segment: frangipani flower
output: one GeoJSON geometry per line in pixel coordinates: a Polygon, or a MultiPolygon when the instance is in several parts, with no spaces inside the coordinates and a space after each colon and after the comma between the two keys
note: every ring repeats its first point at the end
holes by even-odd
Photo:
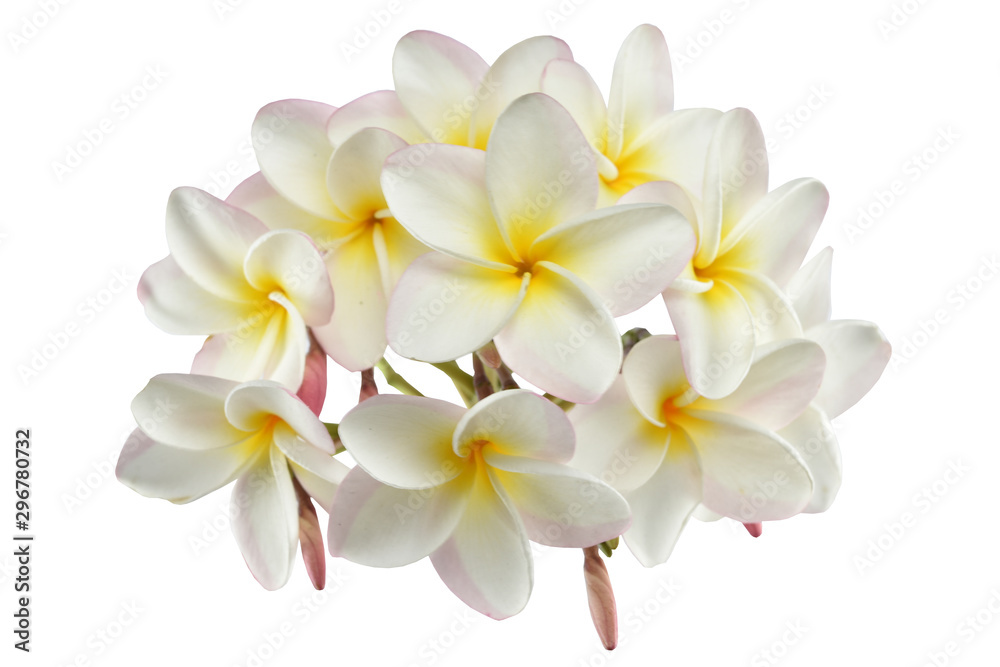
{"type": "Polygon", "coordinates": [[[391,155],[383,170],[383,191],[397,219],[419,240],[438,251],[416,259],[400,280],[388,307],[387,329],[391,347],[402,356],[433,362],[451,360],[480,348],[492,340],[510,368],[535,385],[573,402],[593,402],[610,386],[621,364],[622,344],[613,318],[637,310],[670,283],[692,254],[694,243],[690,225],[674,208],[638,204],[594,211],[598,185],[593,153],[571,117],[558,103],[543,94],[531,94],[514,101],[496,122],[487,151],[440,144],[428,151],[414,146],[391,155]]]}
{"type": "Polygon", "coordinates": [[[315,584],[322,589],[321,569],[325,562],[318,527],[308,495],[329,511],[337,486],[347,474],[347,467],[333,458],[335,450],[330,434],[310,408],[284,387],[268,380],[243,383],[201,375],[164,374],[153,378],[132,402],[132,410],[139,426],[119,460],[116,473],[120,481],[142,495],[186,504],[236,480],[232,497],[233,534],[254,577],[268,590],[280,588],[288,581],[301,532],[303,553],[315,584]]]}
{"type": "Polygon", "coordinates": [[[138,295],[150,320],[168,333],[211,335],[193,362],[192,372],[237,380],[272,379],[296,391],[302,383],[306,357],[311,345],[307,327],[322,327],[331,317],[335,301],[319,251],[306,235],[293,231],[271,231],[255,217],[196,188],[179,188],[172,193],[167,206],[166,233],[171,255],[147,268],[139,282],[138,295]]]}
{"type": "Polygon", "coordinates": [[[381,395],[364,401],[345,416],[339,428],[340,439],[358,464],[345,478],[334,499],[328,536],[331,553],[362,564],[380,567],[403,566],[428,556],[445,584],[469,606],[497,620],[518,613],[527,603],[533,584],[533,565],[528,540],[559,547],[589,547],[619,535],[629,524],[629,509],[623,498],[609,486],[566,465],[574,450],[574,430],[562,410],[543,398],[524,390],[498,392],[467,410],[446,402],[420,397],[381,395]]]}
{"type": "Polygon", "coordinates": [[[694,226],[699,240],[692,261],[663,296],[681,344],[685,370],[695,391],[706,397],[720,398],[735,390],[750,368],[756,347],[769,341],[801,336],[802,330],[792,305],[781,289],[798,269],[823,219],[829,200],[827,189],[816,179],[800,178],[767,193],[768,168],[764,137],[755,116],[743,108],[724,113],[713,135],[704,176],[704,198],[699,202],[674,183],[657,182],[639,186],[621,198],[621,203],[652,202],[672,205],[685,214],[694,226]]]}
{"type": "Polygon", "coordinates": [[[607,106],[598,86],[583,67],[569,59],[555,59],[546,65],[541,84],[541,91],[553,97],[569,110],[594,149],[600,178],[599,206],[608,206],[637,185],[651,181],[668,180],[680,184],[700,199],[708,145],[721,112],[710,109],[691,109],[673,112],[673,86],[670,59],[666,43],[660,30],[650,25],[641,25],[631,32],[622,45],[615,63],[609,100],[607,106]]]}
{"type": "Polygon", "coordinates": [[[648,567],[665,562],[689,516],[701,502],[710,511],[748,523],[786,518],[800,512],[811,499],[813,483],[808,468],[797,451],[774,431],[788,425],[804,411],[822,383],[825,356],[817,344],[801,340],[778,341],[760,350],[752,368],[738,389],[723,399],[713,400],[697,395],[684,375],[680,346],[675,336],[653,336],[638,343],[625,359],[621,376],[598,403],[575,407],[569,414],[577,433],[578,446],[572,464],[608,482],[626,496],[633,513],[633,525],[623,536],[638,560],[648,567]]]}

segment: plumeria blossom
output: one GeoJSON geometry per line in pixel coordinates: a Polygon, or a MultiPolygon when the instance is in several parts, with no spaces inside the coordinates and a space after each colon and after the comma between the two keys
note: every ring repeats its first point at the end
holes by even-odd
{"type": "Polygon", "coordinates": [[[819,181],[809,178],[796,179],[768,193],[768,165],[764,137],[755,116],[743,108],[724,113],[713,134],[704,173],[703,200],[696,200],[682,187],[665,181],[641,185],[621,198],[620,203],[655,202],[673,205],[690,219],[698,237],[696,253],[679,278],[662,294],[680,341],[685,370],[695,390],[705,397],[720,398],[735,390],[749,370],[756,347],[770,341],[801,336],[802,331],[794,308],[782,289],[801,264],[825,214],[829,198],[827,190],[819,181]]]}
{"type": "Polygon", "coordinates": [[[388,308],[387,331],[392,349],[405,357],[432,362],[451,360],[494,341],[501,356],[513,371],[545,390],[573,402],[593,402],[614,380],[622,359],[622,343],[613,318],[637,310],[673,281],[690,257],[695,243],[689,223],[672,207],[643,204],[594,210],[599,183],[590,146],[566,110],[548,96],[532,93],[513,102],[499,117],[486,151],[442,144],[413,161],[421,147],[409,147],[390,156],[383,170],[383,191],[397,219],[419,240],[440,252],[418,257],[400,279],[388,308]]]}
{"type": "Polygon", "coordinates": [[[590,547],[619,535],[630,524],[627,502],[608,485],[565,464],[574,454],[574,430],[562,410],[543,398],[523,389],[493,394],[468,410],[432,398],[384,395],[367,399],[343,418],[339,431],[343,444],[358,463],[341,483],[334,500],[329,529],[330,552],[356,562],[377,567],[400,567],[428,556],[445,584],[469,606],[497,620],[518,613],[527,603],[533,584],[533,566],[528,540],[556,547],[590,547]]]}
{"type": "Polygon", "coordinates": [[[576,407],[569,415],[577,432],[578,446],[572,464],[610,483],[627,498],[633,513],[633,525],[623,536],[638,560],[649,567],[666,561],[687,519],[700,504],[714,513],[748,523],[787,518],[801,511],[812,497],[813,483],[808,467],[797,450],[776,433],[799,417],[816,394],[823,379],[825,356],[818,344],[803,340],[785,340],[763,347],[741,386],[725,398],[714,400],[698,395],[684,375],[681,346],[675,336],[653,336],[638,343],[626,358],[619,379],[598,403],[576,407]]]}
{"type": "Polygon", "coordinates": [[[145,270],[137,291],[148,318],[167,333],[210,335],[193,362],[192,372],[237,380],[272,379],[294,390],[300,387],[310,346],[308,327],[320,327],[330,320],[334,307],[334,297],[319,251],[306,235],[293,231],[271,231],[256,217],[195,188],[178,188],[169,197],[166,219],[166,236],[171,255],[145,270]]]}
{"type": "Polygon", "coordinates": [[[608,206],[634,187],[650,181],[668,180],[679,184],[700,199],[708,146],[721,112],[711,109],[692,109],[673,111],[674,97],[670,58],[666,43],[660,30],[650,25],[641,25],[632,31],[622,45],[614,66],[609,99],[606,106],[599,87],[583,67],[570,59],[555,59],[546,65],[541,84],[541,91],[555,98],[569,110],[593,147],[600,176],[600,206],[608,206]]]}
{"type": "Polygon", "coordinates": [[[166,374],[157,376],[133,399],[132,410],[139,427],[117,463],[117,479],[140,494],[184,504],[236,481],[232,496],[233,533],[252,574],[268,591],[280,588],[288,581],[301,534],[303,554],[317,588],[323,586],[324,548],[310,497],[329,511],[337,486],[347,474],[347,467],[333,458],[335,446],[327,429],[306,403],[273,381],[238,382],[201,375],[166,374]]]}

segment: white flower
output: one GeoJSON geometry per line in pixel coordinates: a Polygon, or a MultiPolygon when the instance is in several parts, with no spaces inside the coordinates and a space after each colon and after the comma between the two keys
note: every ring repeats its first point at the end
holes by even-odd
{"type": "Polygon", "coordinates": [[[334,499],[329,530],[330,553],[370,566],[397,567],[429,557],[442,579],[457,596],[476,610],[497,619],[518,613],[528,601],[534,579],[529,540],[557,547],[587,547],[618,536],[629,524],[628,506],[618,493],[595,478],[564,465],[574,454],[574,432],[565,414],[552,403],[526,390],[513,390],[491,395],[468,410],[439,400],[404,396],[379,396],[368,399],[343,417],[339,431],[343,443],[358,464],[343,481],[334,499]]]}
{"type": "Polygon", "coordinates": [[[825,356],[817,344],[799,339],[776,342],[759,351],[757,359],[739,389],[722,399],[713,400],[697,395],[684,375],[679,344],[675,336],[653,336],[638,343],[626,358],[620,378],[598,403],[576,407],[569,414],[577,433],[578,445],[572,464],[599,477],[623,493],[633,510],[633,524],[623,537],[640,562],[649,567],[666,561],[685,523],[700,502],[710,511],[748,523],[786,518],[800,512],[811,499],[813,484],[808,468],[799,453],[775,431],[788,425],[804,411],[822,383],[825,356]]]}
{"type": "Polygon", "coordinates": [[[429,362],[449,361],[477,349],[492,340],[510,368],[540,388],[574,402],[593,402],[611,385],[621,363],[622,345],[613,318],[636,310],[669,285],[690,257],[694,242],[690,226],[677,211],[665,206],[637,205],[594,210],[598,183],[592,150],[566,110],[544,94],[531,94],[514,101],[498,119],[486,151],[440,144],[425,153],[423,147],[411,147],[391,155],[383,171],[383,190],[396,217],[418,240],[439,251],[416,259],[400,280],[388,309],[387,330],[392,349],[404,356],[429,362]]]}
{"type": "Polygon", "coordinates": [[[146,269],[139,283],[138,294],[147,315],[160,329],[177,334],[211,334],[195,358],[191,372],[239,380],[272,379],[294,390],[302,384],[306,356],[310,348],[308,328],[327,324],[334,309],[333,293],[319,252],[307,235],[292,231],[270,231],[255,217],[195,188],[179,188],[172,193],[167,206],[166,233],[171,255],[146,269]]]}
{"type": "MultiPolygon", "coordinates": [[[[118,480],[142,495],[186,504],[236,480],[232,498],[233,534],[254,577],[268,590],[278,589],[288,581],[300,537],[301,489],[329,511],[337,485],[347,473],[347,467],[333,458],[334,444],[325,426],[306,405],[285,388],[271,381],[254,381],[241,384],[228,380],[200,375],[163,374],[152,379],[131,404],[138,426],[123,450],[116,469],[118,480]]],[[[313,560],[309,573],[321,588],[313,572],[322,563],[322,547],[313,537],[319,533],[303,524],[303,553],[309,563],[309,551],[320,547],[320,561],[313,560]]]]}

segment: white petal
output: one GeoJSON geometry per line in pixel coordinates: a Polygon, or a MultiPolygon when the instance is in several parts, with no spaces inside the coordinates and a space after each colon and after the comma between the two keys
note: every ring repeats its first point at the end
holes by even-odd
{"type": "Polygon", "coordinates": [[[257,172],[240,183],[226,199],[226,203],[244,210],[257,218],[270,229],[296,229],[309,235],[322,248],[334,245],[347,229],[351,229],[348,225],[316,216],[293,204],[277,192],[267,181],[261,173],[257,172]]]}
{"type": "MultiPolygon", "coordinates": [[[[225,411],[227,418],[234,426],[249,431],[261,430],[268,426],[274,416],[278,417],[296,434],[312,446],[332,457],[335,452],[335,448],[329,433],[321,421],[299,398],[277,383],[268,381],[253,381],[244,383],[233,389],[226,400],[225,411]]],[[[309,468],[309,462],[315,457],[305,458],[291,455],[292,443],[286,443],[289,448],[288,457],[302,465],[309,468]]]]}
{"type": "Polygon", "coordinates": [[[454,431],[453,448],[456,453],[463,456],[468,455],[468,444],[477,441],[488,441],[500,452],[513,456],[526,457],[561,463],[568,461],[573,456],[575,437],[574,430],[564,411],[550,401],[527,390],[508,390],[491,395],[474,405],[462,418],[454,431]]]}
{"type": "Polygon", "coordinates": [[[814,482],[813,494],[809,503],[802,511],[808,513],[817,513],[825,511],[831,506],[840,488],[842,480],[842,466],[840,448],[832,426],[823,411],[815,406],[809,406],[798,418],[777,433],[797,451],[809,470],[814,482]]]}
{"type": "Polygon", "coordinates": [[[673,85],[670,58],[665,40],[660,30],[650,25],[640,25],[629,34],[622,45],[615,62],[608,107],[609,133],[608,155],[614,159],[656,121],[673,109],[673,85]]]}
{"type": "Polygon", "coordinates": [[[689,222],[673,208],[653,204],[636,204],[601,209],[553,228],[538,238],[530,250],[536,261],[543,260],[559,265],[573,273],[594,290],[615,317],[633,312],[647,303],[669,286],[691,259],[695,245],[695,237],[689,222]]]}
{"type": "Polygon", "coordinates": [[[491,340],[511,318],[525,297],[530,278],[529,273],[522,278],[515,274],[482,267],[438,253],[428,253],[415,260],[401,278],[390,302],[387,317],[387,332],[391,348],[402,356],[429,362],[449,361],[480,348],[491,340]]]}
{"type": "Polygon", "coordinates": [[[299,536],[298,502],[286,460],[277,447],[271,446],[267,452],[263,452],[254,465],[239,478],[233,492],[232,501],[232,528],[235,539],[252,574],[266,590],[276,590],[284,586],[290,576],[299,536]]]}
{"type": "Polygon", "coordinates": [[[807,335],[822,347],[827,357],[827,369],[815,403],[824,410],[831,419],[841,414],[863,397],[876,383],[891,358],[891,346],[882,331],[874,323],[858,320],[835,320],[811,328],[807,335]]]}
{"type": "Polygon", "coordinates": [[[338,209],[353,220],[364,221],[372,218],[375,213],[385,208],[386,204],[380,182],[382,166],[389,155],[407,146],[405,141],[391,132],[377,128],[364,128],[339,145],[331,160],[327,172],[327,187],[338,209]]]}
{"type": "Polygon", "coordinates": [[[624,535],[625,541],[639,562],[649,568],[667,561],[685,525],[701,501],[702,494],[701,470],[697,453],[684,432],[677,428],[672,432],[666,457],[650,479],[641,487],[625,494],[634,516],[632,526],[624,535]]]}
{"type": "Polygon", "coordinates": [[[563,268],[545,262],[535,264],[535,270],[523,300],[510,320],[494,339],[501,356],[512,370],[533,384],[564,399],[577,403],[595,402],[613,382],[621,365],[622,347],[620,336],[611,315],[590,288],[563,268]]]}
{"type": "Polygon", "coordinates": [[[656,335],[645,339],[636,344],[629,353],[623,364],[622,376],[630,399],[644,417],[650,422],[659,426],[665,426],[664,415],[665,406],[673,404],[673,399],[684,397],[690,389],[690,385],[684,372],[681,346],[676,336],[664,335],[656,335]]]}
{"type": "Polygon", "coordinates": [[[668,181],[651,181],[632,189],[618,200],[620,205],[644,203],[663,204],[676,208],[692,226],[692,230],[696,232],[698,217],[689,193],[678,184],[668,181]]]}
{"type": "Polygon", "coordinates": [[[464,469],[465,461],[456,456],[452,448],[452,437],[458,423],[465,411],[461,407],[439,400],[413,396],[379,395],[364,401],[345,415],[339,427],[339,435],[345,447],[364,470],[383,483],[402,488],[417,489],[428,489],[453,479],[464,469]]]}
{"type": "Polygon", "coordinates": [[[831,315],[831,280],[833,247],[826,247],[798,270],[785,287],[785,291],[793,305],[804,331],[829,319],[831,315]]]}
{"type": "Polygon", "coordinates": [[[702,482],[703,504],[711,510],[744,523],[784,519],[799,513],[812,496],[812,481],[805,465],[795,450],[777,435],[742,419],[719,413],[691,410],[677,421],[696,447],[703,474],[702,482]]]}
{"type": "Polygon", "coordinates": [[[751,271],[740,269],[725,269],[712,274],[717,282],[725,282],[735,288],[743,298],[753,318],[756,344],[760,345],[769,342],[789,338],[802,337],[802,329],[795,313],[794,307],[787,296],[765,275],[751,271]]]}
{"type": "Polygon", "coordinates": [[[265,294],[278,291],[283,293],[309,326],[319,326],[327,323],[332,315],[334,307],[334,296],[325,264],[318,250],[310,238],[301,232],[289,230],[270,231],[258,239],[249,250],[244,263],[244,270],[249,283],[256,289],[265,294]]]}
{"type": "Polygon", "coordinates": [[[326,188],[326,171],[334,149],[327,138],[327,123],[336,108],[322,103],[304,100],[283,100],[266,105],[258,113],[254,121],[252,132],[257,160],[263,175],[275,189],[294,204],[319,217],[336,219],[339,215],[326,188]]]}
{"type": "Polygon", "coordinates": [[[448,540],[431,555],[431,560],[440,577],[453,593],[475,610],[497,620],[509,617],[521,611],[528,601],[533,583],[533,563],[524,528],[509,500],[505,498],[502,491],[495,490],[488,476],[480,472],[476,477],[475,485],[469,495],[465,512],[448,540]]]}
{"type": "Polygon", "coordinates": [[[496,122],[486,155],[486,181],[494,214],[521,259],[527,259],[528,248],[539,235],[557,225],[594,209],[598,192],[598,177],[590,145],[568,112],[550,97],[536,93],[519,98],[508,106],[496,122]]]}
{"type": "Polygon", "coordinates": [[[143,273],[138,286],[138,296],[149,319],[162,330],[174,334],[207,334],[223,332],[235,328],[247,315],[250,307],[245,303],[222,298],[202,288],[183,272],[172,257],[168,257],[152,265],[143,273]]]}
{"type": "Polygon", "coordinates": [[[401,489],[385,485],[369,475],[361,467],[355,467],[344,480],[335,496],[331,512],[328,535],[330,554],[364,565],[378,567],[398,567],[418,561],[439,548],[452,533],[464,513],[472,476],[466,475],[427,490],[401,489]]]}
{"type": "Polygon", "coordinates": [[[336,149],[350,137],[364,128],[373,127],[384,129],[400,137],[407,143],[418,143],[426,140],[425,136],[401,104],[395,91],[383,90],[364,95],[339,108],[331,115],[327,125],[327,136],[330,143],[336,149]]]}
{"type": "Polygon", "coordinates": [[[392,67],[395,89],[403,106],[416,121],[425,135],[435,142],[465,145],[469,138],[470,117],[457,111],[466,100],[485,90],[480,85],[480,81],[488,70],[488,65],[480,56],[466,46],[449,37],[428,31],[413,31],[400,39],[393,54],[392,67]]]}
{"type": "Polygon", "coordinates": [[[541,91],[554,99],[569,111],[588,141],[595,150],[603,154],[607,149],[608,119],[607,107],[599,87],[584,67],[571,60],[557,59],[551,61],[546,65],[541,82],[541,91]]]}
{"type": "Polygon", "coordinates": [[[224,409],[226,395],[236,386],[235,382],[215,377],[181,374],[161,374],[151,379],[144,389],[134,398],[130,407],[140,429],[159,443],[179,448],[200,450],[219,448],[239,442],[248,437],[250,429],[244,430],[237,429],[227,421],[224,409]]]}

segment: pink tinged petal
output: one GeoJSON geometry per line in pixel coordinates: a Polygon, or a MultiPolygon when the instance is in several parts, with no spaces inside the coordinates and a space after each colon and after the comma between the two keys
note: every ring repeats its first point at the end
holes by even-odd
{"type": "Polygon", "coordinates": [[[832,309],[831,302],[831,280],[833,247],[826,247],[800,268],[790,280],[784,290],[794,307],[803,329],[806,330],[830,319],[832,309]]]}
{"type": "Polygon", "coordinates": [[[506,455],[564,463],[573,456],[575,436],[572,424],[562,409],[546,399],[526,390],[509,390],[493,394],[474,405],[461,419],[454,431],[453,448],[459,456],[468,456],[469,445],[478,441],[488,441],[496,451],[506,455]]]}
{"type": "Polygon", "coordinates": [[[296,393],[297,397],[305,403],[313,413],[319,416],[324,405],[327,391],[327,355],[317,343],[313,342],[306,358],[303,381],[299,389],[296,393]]]}
{"type": "Polygon", "coordinates": [[[588,596],[588,603],[595,628],[606,650],[613,650],[618,645],[618,628],[616,603],[607,568],[596,545],[584,549],[584,573],[588,596]]]}
{"type": "MultiPolygon", "coordinates": [[[[331,456],[336,452],[330,435],[326,428],[316,415],[296,396],[278,383],[264,380],[243,383],[232,390],[225,401],[225,414],[230,423],[239,428],[249,431],[261,430],[271,425],[276,417],[307,443],[331,456]]],[[[306,460],[300,459],[289,450],[286,455],[301,465],[309,467],[306,460]]],[[[278,426],[274,426],[276,434],[279,430],[278,426]]]]}
{"type": "Polygon", "coordinates": [[[752,537],[757,538],[761,536],[763,532],[763,522],[756,522],[754,523],[745,523],[743,524],[746,529],[751,536],[752,537]]]}
{"type": "Polygon", "coordinates": [[[325,589],[326,571],[326,551],[324,547],[323,538],[316,512],[309,494],[293,479],[294,486],[298,502],[299,524],[299,541],[303,560],[309,577],[316,591],[325,589]]]}
{"type": "Polygon", "coordinates": [[[222,298],[242,302],[253,300],[257,296],[247,283],[242,270],[244,258],[255,240],[268,231],[264,224],[251,215],[195,188],[184,187],[173,190],[168,201],[166,219],[166,236],[171,255],[181,270],[204,289],[222,298]]]}
{"type": "Polygon", "coordinates": [[[829,193],[823,184],[812,178],[802,178],[787,183],[763,197],[742,219],[726,238],[719,252],[719,266],[736,267],[766,275],[779,286],[785,285],[800,266],[821,224],[829,203],[829,193]]]}
{"type": "Polygon", "coordinates": [[[528,602],[533,584],[533,563],[524,527],[502,490],[494,488],[485,469],[480,469],[477,474],[465,511],[448,540],[431,554],[431,561],[442,580],[455,595],[475,610],[497,620],[503,619],[519,613],[528,602]]]}
{"type": "Polygon", "coordinates": [[[541,81],[541,91],[554,99],[567,109],[595,151],[602,154],[607,150],[608,120],[607,108],[600,89],[585,68],[572,60],[564,59],[555,59],[546,64],[541,81]]]}
{"type": "Polygon", "coordinates": [[[403,106],[415,120],[425,135],[435,142],[465,145],[469,138],[469,114],[463,106],[469,99],[486,94],[486,89],[479,83],[489,68],[486,62],[471,49],[451,38],[430,31],[414,31],[400,39],[393,54],[392,67],[395,89],[403,106]]]}
{"type": "Polygon", "coordinates": [[[311,239],[301,232],[288,230],[270,231],[258,239],[249,250],[244,263],[244,270],[248,281],[256,289],[263,293],[282,292],[300,315],[308,326],[319,326],[327,323],[332,315],[334,307],[334,295],[323,259],[311,239]]]}
{"type": "Polygon", "coordinates": [[[427,140],[425,136],[401,104],[395,91],[383,90],[366,94],[339,108],[330,116],[327,126],[327,138],[335,149],[360,130],[371,127],[383,129],[400,137],[407,143],[419,143],[427,140]]]}
{"type": "Polygon", "coordinates": [[[629,34],[619,51],[614,67],[608,107],[609,141],[607,153],[613,159],[620,155],[624,147],[629,147],[656,121],[673,110],[673,84],[670,58],[665,39],[659,29],[650,25],[640,25],[629,34]]]}
{"type": "Polygon", "coordinates": [[[662,295],[679,339],[685,373],[691,386],[701,395],[710,398],[722,398],[737,388],[749,370],[752,361],[754,348],[754,322],[750,311],[742,295],[730,284],[718,280],[704,293],[694,293],[673,289],[666,290],[662,295]]]}
{"type": "Polygon", "coordinates": [[[297,481],[311,498],[315,500],[328,514],[332,506],[333,500],[339,486],[350,469],[343,465],[341,480],[335,483],[315,474],[293,462],[288,463],[297,481]]]}
{"type": "Polygon", "coordinates": [[[552,98],[538,93],[520,97],[509,105],[496,122],[486,155],[486,182],[489,186],[489,196],[495,218],[505,231],[520,259],[526,259],[532,242],[544,232],[565,221],[593,210],[597,200],[598,178],[592,149],[570,114],[552,98]]]}
{"type": "Polygon", "coordinates": [[[257,438],[251,436],[233,444],[202,450],[185,449],[162,444],[153,440],[139,429],[135,429],[126,441],[116,467],[116,476],[121,483],[143,496],[164,499],[177,504],[188,503],[227,485],[243,472],[253,461],[259,442],[257,438]]]}
{"type": "Polygon", "coordinates": [[[755,340],[757,345],[788,338],[802,337],[803,333],[793,305],[786,294],[779,289],[776,284],[763,274],[741,269],[723,269],[713,274],[717,282],[726,282],[737,290],[746,302],[754,321],[755,340]]]}
{"type": "Polygon", "coordinates": [[[228,422],[224,410],[226,395],[236,386],[235,382],[214,377],[180,374],[161,374],[151,379],[144,389],[134,398],[130,407],[140,429],[159,443],[184,449],[202,450],[220,448],[239,442],[248,437],[253,429],[239,429],[228,422]]]}
{"type": "Polygon", "coordinates": [[[414,396],[380,395],[364,401],[345,415],[339,427],[339,435],[345,447],[364,470],[381,482],[401,488],[416,489],[429,489],[455,478],[464,469],[465,461],[456,456],[452,448],[452,436],[459,421],[465,412],[463,408],[444,401],[414,396]]]}
{"type": "Polygon", "coordinates": [[[744,523],[784,519],[795,515],[804,508],[812,496],[813,484],[806,465],[796,451],[776,434],[741,418],[714,412],[690,410],[676,420],[697,449],[702,471],[702,503],[711,510],[744,523]]]}
{"type": "Polygon", "coordinates": [[[238,479],[232,495],[233,534],[252,574],[266,590],[276,590],[285,585],[290,576],[299,538],[298,502],[286,459],[275,446],[261,453],[254,465],[238,479]]]}
{"type": "Polygon", "coordinates": [[[414,261],[399,281],[389,305],[386,328],[392,350],[405,357],[430,362],[449,361],[476,350],[488,343],[509,322],[529,291],[530,273],[520,277],[515,274],[482,267],[438,253],[428,253],[414,261]]]}
{"type": "Polygon", "coordinates": [[[261,172],[275,189],[295,205],[319,217],[337,220],[339,213],[334,205],[326,188],[326,170],[334,150],[327,137],[327,123],[336,108],[317,102],[302,100],[283,100],[266,105],[258,113],[253,124],[254,147],[261,172]]]}
{"type": "Polygon", "coordinates": [[[384,167],[381,181],[386,200],[395,218],[417,239],[430,247],[460,258],[486,266],[501,268],[511,266],[512,258],[491,211],[486,184],[486,153],[471,148],[442,145],[421,145],[404,149],[390,156],[384,167]]]}
{"type": "Polygon", "coordinates": [[[246,303],[234,301],[218,296],[206,290],[184,273],[173,258],[169,256],[146,269],[140,280],[137,292],[148,318],[160,329],[173,334],[207,334],[223,332],[235,328],[246,316],[250,309],[246,303]]]}
{"type": "Polygon", "coordinates": [[[338,233],[350,229],[347,225],[316,216],[293,204],[277,192],[267,181],[261,172],[257,172],[240,183],[226,199],[226,203],[244,210],[257,218],[270,229],[296,229],[310,235],[321,246],[331,245],[342,234],[338,233]]]}
{"type": "Polygon", "coordinates": [[[327,171],[327,187],[338,208],[352,220],[363,221],[371,219],[375,213],[385,208],[386,204],[380,182],[382,166],[389,155],[407,146],[405,141],[391,132],[377,128],[364,128],[341,144],[333,155],[327,171]]]}
{"type": "Polygon", "coordinates": [[[553,228],[538,238],[531,248],[531,257],[559,265],[571,272],[593,289],[615,317],[631,313],[646,304],[669,286],[689,262],[695,248],[695,236],[688,221],[674,209],[662,205],[637,204],[598,210],[553,228]]]}
{"type": "Polygon", "coordinates": [[[621,365],[623,349],[620,336],[612,316],[595,293],[578,278],[560,267],[540,261],[535,267],[531,282],[522,302],[510,320],[494,339],[501,356],[512,370],[533,384],[561,398],[577,403],[595,402],[612,384],[621,365]]]}
{"type": "Polygon", "coordinates": [[[679,429],[673,429],[670,435],[666,457],[646,484],[626,494],[633,516],[632,527],[623,535],[628,547],[643,566],[652,567],[666,562],[686,524],[702,500],[702,474],[697,452],[685,433],[679,429]]]}
{"type": "Polygon", "coordinates": [[[625,387],[632,402],[643,416],[651,423],[661,427],[666,426],[665,414],[673,405],[675,399],[686,399],[690,386],[684,372],[681,346],[676,336],[659,335],[647,338],[636,344],[625,359],[622,372],[625,387]]]}
{"type": "Polygon", "coordinates": [[[744,418],[770,430],[777,430],[787,425],[802,413],[815,396],[823,380],[826,358],[820,346],[810,341],[792,339],[774,343],[758,348],[754,362],[744,380],[734,392],[719,400],[700,399],[691,404],[692,408],[721,412],[744,418]]]}
{"type": "Polygon", "coordinates": [[[481,94],[476,96],[477,105],[472,110],[470,146],[485,149],[492,129],[500,113],[517,98],[526,94],[540,92],[542,75],[547,64],[555,58],[572,60],[571,48],[562,40],[551,36],[535,36],[522,41],[503,52],[485,74],[478,90],[481,94]]]}
{"type": "Polygon", "coordinates": [[[519,514],[529,539],[538,543],[558,547],[583,547],[592,546],[621,535],[629,526],[631,518],[628,504],[618,492],[594,477],[557,463],[502,454],[487,446],[483,451],[483,460],[491,467],[490,474],[494,484],[502,486],[507,498],[519,514]]]}
{"type": "Polygon", "coordinates": [[[620,375],[611,387],[596,403],[577,406],[568,414],[577,434],[577,443],[573,459],[568,464],[592,475],[624,493],[637,489],[647,482],[659,467],[667,450],[668,430],[652,424],[638,412],[627,394],[624,379],[620,375]]]}
{"type": "Polygon", "coordinates": [[[385,325],[387,299],[383,291],[382,274],[374,247],[373,234],[369,231],[350,240],[326,258],[327,267],[334,293],[338,296],[332,318],[328,324],[313,329],[313,334],[327,352],[338,364],[351,371],[358,371],[373,367],[382,356],[386,348],[385,325]]]}
{"type": "Polygon", "coordinates": [[[817,513],[826,511],[832,504],[840,488],[842,480],[842,464],[840,448],[832,425],[824,412],[813,404],[808,407],[796,420],[778,432],[799,454],[807,466],[814,481],[813,493],[809,502],[802,511],[806,513],[817,513]]]}
{"type": "Polygon", "coordinates": [[[398,567],[415,562],[431,554],[449,538],[465,511],[473,475],[464,475],[439,485],[420,490],[396,488],[379,482],[360,467],[354,467],[347,476],[335,496],[331,512],[328,532],[330,554],[364,565],[378,567],[398,567]]]}
{"type": "Polygon", "coordinates": [[[881,376],[892,355],[891,346],[883,333],[874,323],[858,320],[836,320],[821,324],[810,329],[806,335],[822,347],[827,357],[827,370],[815,402],[831,419],[837,417],[860,400],[874,385],[881,376]]]}

